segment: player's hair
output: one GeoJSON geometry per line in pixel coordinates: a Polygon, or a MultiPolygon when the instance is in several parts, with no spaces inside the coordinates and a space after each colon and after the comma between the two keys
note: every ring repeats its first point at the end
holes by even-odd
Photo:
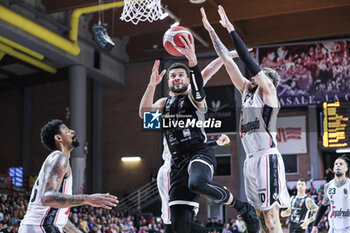
{"type": "Polygon", "coordinates": [[[57,119],[54,119],[48,122],[42,127],[40,135],[41,137],[41,141],[44,146],[51,151],[55,150],[56,148],[56,144],[54,138],[54,137],[56,134],[60,134],[60,125],[64,124],[63,123],[62,121],[57,119]]]}
{"type": "Polygon", "coordinates": [[[167,76],[169,79],[169,74],[171,70],[180,68],[185,70],[187,75],[187,79],[188,78],[190,77],[189,70],[189,69],[185,64],[181,63],[174,63],[168,68],[167,72],[167,76]]]}
{"type": "Polygon", "coordinates": [[[278,73],[274,70],[270,68],[262,68],[262,69],[269,78],[272,79],[274,85],[277,89],[278,84],[279,86],[280,81],[280,77],[278,73]]]}
{"type": "Polygon", "coordinates": [[[346,176],[349,177],[350,171],[350,158],[345,154],[342,155],[336,159],[341,159],[345,161],[347,165],[348,171],[347,169],[346,176]]]}
{"type": "Polygon", "coordinates": [[[307,186],[307,180],[304,178],[299,178],[298,181],[304,182],[307,186]]]}

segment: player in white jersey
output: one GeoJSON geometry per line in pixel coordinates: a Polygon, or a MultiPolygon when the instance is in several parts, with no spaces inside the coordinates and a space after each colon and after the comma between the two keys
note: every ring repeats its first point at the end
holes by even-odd
{"type": "Polygon", "coordinates": [[[33,187],[26,214],[21,222],[19,233],[62,233],[63,231],[71,233],[77,233],[81,232],[68,219],[69,211],[70,207],[88,204],[95,207],[101,207],[109,209],[116,206],[118,202],[117,197],[109,194],[76,195],[72,195],[72,173],[69,161],[71,151],[79,145],[74,131],[70,129],[60,120],[50,120],[41,130],[41,140],[44,146],[52,151],[43,163],[37,179],[33,187]]]}
{"type": "Polygon", "coordinates": [[[163,221],[164,227],[167,231],[167,233],[171,232],[171,228],[170,223],[171,225],[170,216],[170,208],[168,204],[169,197],[170,181],[170,176],[171,158],[171,154],[168,147],[165,138],[163,141],[164,149],[162,155],[164,162],[162,166],[159,169],[157,177],[157,185],[158,189],[161,199],[161,213],[162,211],[161,217],[163,221]]]}
{"type": "Polygon", "coordinates": [[[321,205],[317,213],[315,221],[313,226],[312,233],[318,233],[318,229],[317,226],[321,219],[325,213],[329,205],[330,209],[328,216],[329,228],[329,233],[350,233],[350,195],[349,197],[350,186],[349,171],[350,159],[344,154],[336,159],[333,170],[335,175],[334,179],[329,182],[325,185],[324,192],[324,197],[321,205]]]}
{"type": "MultiPolygon", "coordinates": [[[[162,156],[164,163],[159,169],[157,177],[157,183],[158,189],[161,199],[161,213],[162,211],[161,217],[163,221],[165,233],[170,233],[172,232],[170,212],[169,201],[170,178],[171,160],[171,154],[167,145],[165,137],[163,141],[164,148],[162,156]]],[[[218,145],[223,146],[230,143],[230,139],[226,134],[222,134],[218,140],[214,141],[214,143],[208,142],[209,145],[214,146],[218,145]]],[[[196,215],[198,211],[198,208],[193,209],[196,215]]]]}
{"type": "Polygon", "coordinates": [[[240,134],[243,146],[247,155],[244,165],[245,190],[248,200],[256,209],[258,215],[262,221],[262,226],[261,231],[266,232],[282,232],[279,216],[279,207],[287,207],[290,199],[286,186],[284,166],[282,158],[277,149],[276,134],[275,127],[278,110],[280,106],[278,101],[276,88],[279,83],[279,76],[277,72],[268,68],[261,69],[255,62],[250,55],[245,45],[239,37],[232,24],[228,19],[222,6],[219,6],[220,22],[223,27],[227,29],[231,36],[238,54],[252,76],[251,81],[244,77],[235,63],[228,55],[228,51],[215,32],[214,28],[210,24],[203,8],[201,10],[203,23],[211,38],[214,47],[223,62],[232,82],[242,95],[242,104],[240,134]]]}

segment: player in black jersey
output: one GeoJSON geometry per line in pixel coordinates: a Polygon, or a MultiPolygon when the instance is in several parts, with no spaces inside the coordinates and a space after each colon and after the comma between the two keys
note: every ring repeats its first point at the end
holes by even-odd
{"type": "Polygon", "coordinates": [[[285,217],[290,216],[290,220],[289,233],[304,233],[310,223],[311,223],[315,220],[316,214],[318,210],[318,206],[315,204],[314,200],[306,195],[307,184],[305,179],[299,179],[297,183],[297,195],[292,197],[290,205],[288,209],[284,211],[281,211],[281,217],[285,217]]]}
{"type": "Polygon", "coordinates": [[[206,232],[206,229],[193,221],[192,216],[192,212],[193,208],[199,206],[199,195],[204,194],[219,203],[230,205],[237,209],[250,227],[248,232],[258,232],[260,224],[253,207],[247,203],[243,203],[236,198],[228,191],[223,186],[212,181],[213,173],[216,166],[216,159],[212,148],[206,144],[206,135],[202,126],[206,109],[205,93],[203,87],[203,78],[197,63],[193,41],[186,37],[179,37],[185,47],[179,48],[188,60],[190,68],[189,71],[184,64],[178,63],[173,64],[168,70],[168,82],[169,88],[173,95],[167,98],[162,98],[154,103],[153,99],[156,86],[160,83],[165,72],[165,70],[158,74],[159,61],[156,61],[152,71],[150,82],[142,99],[140,105],[140,114],[141,118],[143,109],[148,108],[162,110],[164,122],[168,124],[167,128],[163,126],[164,134],[166,137],[169,149],[172,155],[170,199],[169,201],[173,230],[178,233],[187,233],[206,232]]]}

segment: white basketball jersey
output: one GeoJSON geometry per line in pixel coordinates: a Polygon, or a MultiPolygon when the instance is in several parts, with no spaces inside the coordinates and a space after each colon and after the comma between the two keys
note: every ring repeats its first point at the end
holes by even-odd
{"type": "MultiPolygon", "coordinates": [[[[43,226],[51,226],[53,225],[61,228],[67,223],[69,211],[69,208],[53,208],[48,206],[44,206],[41,201],[41,197],[42,191],[44,187],[44,166],[46,162],[53,154],[58,153],[62,153],[59,151],[53,151],[47,158],[43,164],[39,173],[38,177],[32,190],[29,202],[27,211],[20,225],[30,225],[43,226]]],[[[64,194],[72,195],[72,171],[70,171],[70,176],[64,179],[63,180],[61,185],[59,191],[64,194]]]]}
{"type": "Polygon", "coordinates": [[[328,219],[330,226],[329,232],[344,232],[349,233],[350,231],[350,179],[347,178],[346,183],[340,187],[336,187],[334,179],[329,182],[329,186],[327,190],[327,195],[330,201],[330,205],[331,209],[328,215],[328,219]]]}
{"type": "Polygon", "coordinates": [[[276,124],[277,116],[279,109],[270,107],[264,104],[256,91],[254,92],[247,92],[242,98],[242,105],[240,123],[240,135],[242,142],[244,148],[247,155],[253,153],[271,148],[277,147],[276,134],[276,124]]]}

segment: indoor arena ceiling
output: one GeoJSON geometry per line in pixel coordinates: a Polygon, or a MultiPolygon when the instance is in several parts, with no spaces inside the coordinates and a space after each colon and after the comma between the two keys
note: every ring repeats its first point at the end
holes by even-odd
{"type": "MultiPolygon", "coordinates": [[[[180,20],[180,25],[189,28],[202,38],[205,43],[195,40],[197,53],[213,55],[213,48],[208,34],[202,26],[200,11],[200,7],[204,7],[211,22],[224,43],[229,48],[233,48],[232,42],[226,30],[221,27],[217,10],[218,4],[223,5],[230,19],[246,44],[252,47],[319,40],[350,39],[350,0],[230,0],[207,0],[201,4],[193,4],[186,0],[162,0],[162,5],[180,20]]],[[[169,17],[152,23],[140,21],[138,25],[124,22],[119,19],[123,8],[116,8],[102,12],[102,22],[108,24],[109,35],[113,38],[128,39],[126,50],[130,62],[148,61],[162,57],[169,57],[162,45],[162,38],[165,31],[174,23],[174,19],[169,17]]],[[[47,77],[53,77],[49,80],[63,79],[66,77],[65,69],[58,69],[58,75],[52,75],[17,59],[0,55],[0,89],[13,86],[15,87],[29,85],[47,81],[47,77]]],[[[50,16],[55,13],[70,12],[75,9],[98,4],[98,0],[41,0],[44,6],[46,15],[50,16]]],[[[97,22],[98,14],[94,13],[89,28],[97,22]]],[[[8,0],[14,3],[21,3],[23,0],[8,0]]],[[[112,0],[102,0],[103,3],[115,2],[112,0]]],[[[68,24],[64,29],[69,30],[68,24]]]]}
{"type": "MultiPolygon", "coordinates": [[[[180,19],[180,25],[190,28],[203,38],[211,47],[205,47],[197,39],[196,43],[198,52],[213,50],[208,34],[202,26],[200,11],[200,7],[204,7],[211,22],[219,35],[227,46],[232,48],[232,43],[228,34],[219,24],[219,16],[216,9],[219,4],[223,5],[230,19],[236,27],[242,38],[248,45],[253,46],[319,39],[350,38],[350,0],[282,0],[207,0],[201,4],[192,4],[187,0],[162,0],[162,5],[166,7],[180,19]]],[[[118,37],[131,36],[127,46],[127,52],[131,61],[149,60],[167,55],[162,47],[162,37],[164,33],[174,21],[170,17],[150,23],[142,22],[135,26],[131,23],[126,23],[119,20],[122,8],[106,11],[103,15],[103,21],[109,25],[109,30],[111,37],[118,37]]],[[[46,8],[47,14],[71,10],[82,7],[96,4],[98,0],[42,0],[46,8]]],[[[97,14],[95,14],[91,24],[97,23],[97,14]]],[[[113,0],[104,0],[104,4],[113,0]]]]}

